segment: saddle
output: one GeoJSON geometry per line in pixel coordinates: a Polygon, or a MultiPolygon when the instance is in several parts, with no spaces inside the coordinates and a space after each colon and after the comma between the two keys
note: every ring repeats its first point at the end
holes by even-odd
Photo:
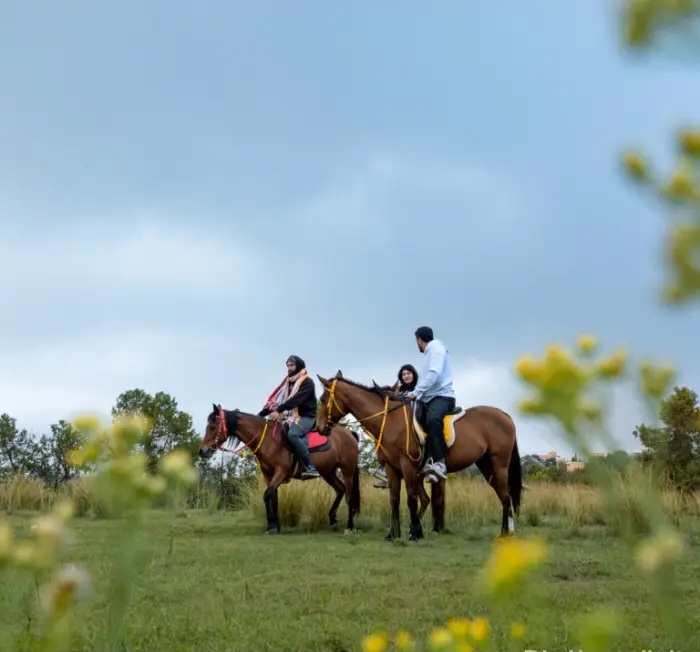
{"type": "MultiPolygon", "coordinates": [[[[314,429],[307,433],[307,440],[309,453],[323,452],[329,450],[331,446],[331,444],[328,437],[318,432],[316,423],[314,423],[314,429]]],[[[282,444],[294,455],[293,449],[289,441],[288,435],[289,427],[289,423],[286,422],[282,424],[281,431],[282,444]]]]}
{"type": "MultiPolygon", "coordinates": [[[[446,414],[443,419],[443,434],[445,442],[450,449],[456,440],[455,423],[465,415],[465,409],[458,405],[454,405],[456,406],[446,414]]],[[[415,401],[413,415],[413,423],[421,445],[423,445],[427,437],[427,427],[426,422],[427,410],[427,406],[420,401],[415,401]]]]}

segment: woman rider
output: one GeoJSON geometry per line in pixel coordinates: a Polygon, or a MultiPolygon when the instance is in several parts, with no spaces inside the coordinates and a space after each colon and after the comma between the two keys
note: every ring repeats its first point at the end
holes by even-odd
{"type": "MultiPolygon", "coordinates": [[[[404,364],[399,370],[397,376],[398,381],[390,390],[404,398],[414,390],[419,378],[418,373],[413,365],[409,364],[404,364]]],[[[374,479],[373,486],[377,488],[388,488],[388,480],[383,463],[379,462],[379,466],[373,473],[374,479]]]]}

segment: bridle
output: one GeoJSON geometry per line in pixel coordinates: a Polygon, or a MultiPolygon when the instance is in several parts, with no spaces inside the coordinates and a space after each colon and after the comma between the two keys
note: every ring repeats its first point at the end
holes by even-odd
{"type": "MultiPolygon", "coordinates": [[[[389,396],[385,393],[384,400],[384,407],[382,411],[372,414],[361,419],[355,418],[361,425],[364,431],[368,433],[372,438],[376,439],[375,454],[382,446],[382,441],[388,414],[399,409],[403,409],[406,433],[406,454],[412,461],[416,462],[420,460],[420,453],[418,459],[413,459],[409,453],[409,439],[411,430],[415,430],[409,425],[408,410],[407,411],[408,403],[400,401],[398,405],[389,408],[389,396]],[[379,434],[376,438],[362,423],[379,416],[383,416],[380,428],[379,434]]],[[[332,425],[337,423],[332,418],[332,408],[336,409],[342,418],[346,413],[339,405],[335,395],[337,384],[340,379],[337,377],[332,381],[325,407],[328,415],[328,421],[324,429],[325,435],[332,425]]]]}
{"type": "MultiPolygon", "coordinates": [[[[230,436],[226,422],[226,412],[220,405],[216,420],[216,441],[218,442],[216,446],[217,450],[239,454],[243,454],[244,451],[224,448],[224,445],[228,440],[230,436]]],[[[260,448],[264,440],[268,430],[270,421],[266,419],[264,427],[252,439],[247,442],[240,439],[234,432],[232,436],[242,443],[246,448],[251,449],[251,454],[255,455],[260,448]],[[259,437],[259,441],[256,447],[252,449],[252,445],[259,437]]],[[[236,417],[240,414],[240,410],[237,409],[232,412],[236,417]]],[[[273,438],[277,428],[277,422],[273,427],[273,438]]]]}

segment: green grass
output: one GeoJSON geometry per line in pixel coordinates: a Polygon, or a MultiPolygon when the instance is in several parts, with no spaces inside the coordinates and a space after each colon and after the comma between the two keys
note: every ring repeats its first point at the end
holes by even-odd
{"type": "MultiPolygon", "coordinates": [[[[610,604],[622,610],[628,622],[616,649],[696,649],[700,644],[700,533],[693,518],[683,518],[682,529],[691,546],[678,575],[687,617],[697,634],[682,641],[671,641],[664,635],[648,589],[622,541],[613,535],[612,526],[571,522],[562,516],[543,517],[535,527],[521,521],[520,536],[545,535],[553,549],[533,594],[514,595],[512,611],[488,608],[474,585],[478,573],[488,556],[497,521],[453,526],[453,532],[415,544],[383,542],[386,523],[372,516],[359,519],[360,533],[346,536],[339,532],[287,528],[280,537],[262,536],[263,523],[252,508],[237,513],[149,511],[146,529],[139,542],[144,561],[128,616],[128,650],[360,650],[362,636],[382,628],[390,632],[403,628],[423,637],[451,616],[488,615],[496,630],[496,641],[505,640],[509,623],[516,619],[525,622],[528,632],[521,649],[567,650],[576,647],[572,632],[576,615],[610,604]]],[[[105,585],[119,521],[86,518],[75,521],[76,542],[69,559],[85,564],[96,579],[96,597],[78,607],[77,637],[72,649],[101,649],[100,632],[105,631],[105,585]]],[[[14,572],[4,575],[0,591],[0,649],[22,650],[30,645],[36,588],[30,579],[14,572]]],[[[33,513],[21,512],[11,516],[15,526],[26,531],[33,513]]],[[[385,501],[386,492],[374,491],[385,501]]]]}

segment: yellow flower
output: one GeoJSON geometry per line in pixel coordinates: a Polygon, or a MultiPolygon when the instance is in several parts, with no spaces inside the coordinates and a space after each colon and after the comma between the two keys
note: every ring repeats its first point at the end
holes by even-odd
{"type": "Polygon", "coordinates": [[[471,637],[476,641],[482,641],[488,636],[489,630],[489,620],[483,617],[479,617],[474,620],[471,624],[470,631],[471,637]]]}
{"type": "Polygon", "coordinates": [[[642,383],[643,391],[648,397],[659,398],[665,395],[675,379],[676,371],[674,366],[669,364],[655,364],[649,361],[643,361],[640,365],[640,374],[642,383]]]}
{"type": "Polygon", "coordinates": [[[484,570],[484,579],[487,589],[494,593],[522,580],[527,573],[539,566],[546,560],[548,553],[547,543],[540,539],[525,540],[514,538],[498,540],[495,545],[492,554],[484,570]]]}
{"type": "Polygon", "coordinates": [[[604,378],[612,378],[621,376],[624,372],[628,354],[627,348],[621,348],[615,353],[605,358],[600,359],[597,364],[598,374],[604,378]]]}
{"type": "Polygon", "coordinates": [[[664,188],[665,193],[670,199],[679,200],[688,199],[694,196],[693,178],[688,169],[684,167],[680,167],[672,172],[664,188]]]}
{"type": "Polygon", "coordinates": [[[70,466],[77,467],[81,467],[85,464],[86,460],[86,456],[84,450],[80,449],[75,449],[68,452],[66,456],[66,460],[70,466]]]}
{"type": "Polygon", "coordinates": [[[526,414],[540,414],[544,412],[545,406],[539,398],[524,398],[519,401],[519,407],[520,411],[526,414]]]}
{"type": "Polygon", "coordinates": [[[411,634],[404,630],[400,630],[397,634],[395,638],[395,643],[397,647],[400,651],[405,652],[413,648],[414,640],[411,634]]]}
{"type": "Polygon", "coordinates": [[[389,644],[389,640],[387,636],[383,634],[374,634],[364,638],[362,644],[364,652],[384,652],[389,644]]]}
{"type": "Polygon", "coordinates": [[[469,642],[465,641],[459,641],[456,646],[455,648],[456,652],[474,652],[474,648],[469,642]]]}
{"type": "Polygon", "coordinates": [[[511,637],[515,639],[522,639],[525,635],[525,626],[521,623],[515,622],[511,624],[510,631],[511,637]]]}
{"type": "Polygon", "coordinates": [[[597,347],[597,339],[594,335],[590,334],[584,334],[578,337],[577,344],[579,350],[583,353],[587,355],[593,353],[597,347]]]}
{"type": "Polygon", "coordinates": [[[67,530],[63,522],[54,516],[50,515],[42,515],[36,519],[30,528],[39,543],[54,548],[60,547],[63,543],[67,535],[67,530]]]}
{"type": "Polygon", "coordinates": [[[525,381],[536,386],[541,380],[543,367],[542,363],[533,356],[528,354],[522,356],[516,361],[515,368],[516,373],[525,381]]]}
{"type": "Polygon", "coordinates": [[[689,155],[694,156],[700,155],[700,130],[696,129],[682,129],[678,135],[678,141],[682,151],[689,155]]]}
{"type": "Polygon", "coordinates": [[[640,154],[638,152],[628,151],[622,156],[622,164],[628,174],[638,180],[642,180],[648,177],[648,165],[646,159],[640,154]]]}
{"type": "Polygon", "coordinates": [[[547,347],[544,363],[543,380],[540,386],[543,390],[554,390],[568,394],[574,394],[581,390],[587,380],[585,370],[577,365],[568,351],[560,345],[554,344],[547,347]]]}
{"type": "Polygon", "coordinates": [[[153,422],[141,413],[135,413],[133,414],[123,414],[115,418],[113,425],[113,434],[118,446],[129,449],[136,443],[142,442],[150,432],[153,426],[153,422]]]}
{"type": "Polygon", "coordinates": [[[433,650],[443,650],[452,644],[454,638],[452,633],[448,629],[442,628],[432,630],[430,637],[430,645],[433,650]]]}
{"type": "Polygon", "coordinates": [[[640,544],[637,550],[636,559],[637,564],[643,569],[648,572],[654,572],[658,570],[662,567],[675,562],[680,558],[683,552],[683,543],[679,535],[675,531],[669,530],[664,530],[653,537],[640,544]]]}
{"type": "Polygon", "coordinates": [[[196,484],[197,480],[197,471],[192,465],[192,459],[190,453],[185,450],[181,449],[168,453],[162,460],[162,471],[164,476],[170,480],[189,486],[196,484]]]}
{"type": "Polygon", "coordinates": [[[101,425],[100,419],[95,415],[80,415],[73,420],[73,427],[80,432],[92,432],[98,430],[101,425]]]}
{"type": "Polygon", "coordinates": [[[472,624],[470,620],[466,619],[453,619],[448,620],[447,625],[447,629],[455,636],[460,637],[464,637],[468,635],[472,624]]]}

